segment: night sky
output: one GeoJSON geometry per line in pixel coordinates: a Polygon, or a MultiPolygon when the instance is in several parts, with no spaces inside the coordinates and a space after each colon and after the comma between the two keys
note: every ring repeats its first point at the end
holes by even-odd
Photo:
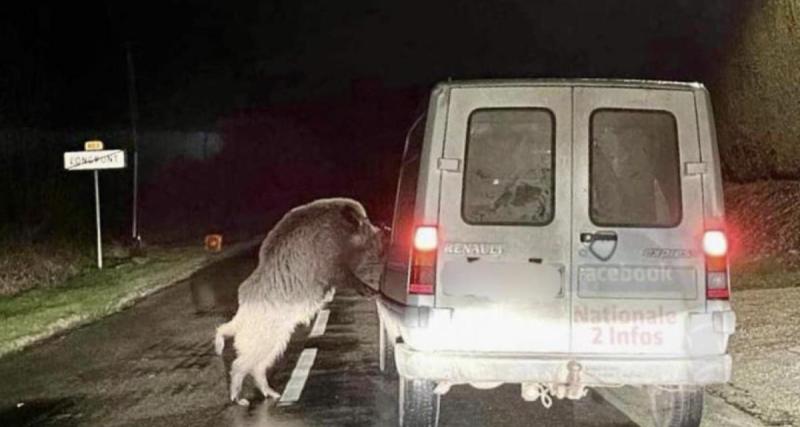
{"type": "Polygon", "coordinates": [[[119,128],[127,125],[127,84],[125,45],[131,43],[138,85],[141,125],[146,128],[208,129],[233,111],[293,103],[304,103],[346,95],[354,82],[368,80],[389,88],[428,87],[442,79],[497,77],[630,77],[710,81],[730,42],[742,10],[729,1],[547,1],[516,0],[431,2],[415,0],[402,2],[297,0],[220,2],[167,0],[152,4],[136,1],[35,2],[4,6],[0,19],[0,45],[4,58],[0,64],[0,127],[26,126],[48,128],[119,128]]]}
{"type": "MultiPolygon", "coordinates": [[[[0,206],[0,220],[18,229],[43,230],[39,236],[69,233],[92,218],[85,202],[90,196],[84,177],[61,171],[61,152],[79,149],[85,138],[101,138],[111,147],[134,151],[129,111],[127,45],[133,59],[139,115],[142,221],[150,239],[180,229],[184,237],[211,230],[236,229],[247,223],[262,231],[267,212],[278,211],[320,196],[343,195],[358,198],[383,221],[390,218],[404,134],[425,103],[425,95],[436,82],[448,79],[570,77],[638,78],[704,82],[710,88],[717,112],[723,168],[726,177],[742,180],[800,175],[794,123],[785,119],[797,92],[796,54],[794,9],[758,0],[589,1],[581,0],[543,1],[522,0],[433,2],[417,0],[386,2],[360,0],[130,1],[90,1],[75,2],[45,1],[4,5],[0,11],[0,127],[0,190],[9,195],[0,206]]],[[[104,175],[107,225],[123,236],[131,211],[132,169],[104,175]]]]}

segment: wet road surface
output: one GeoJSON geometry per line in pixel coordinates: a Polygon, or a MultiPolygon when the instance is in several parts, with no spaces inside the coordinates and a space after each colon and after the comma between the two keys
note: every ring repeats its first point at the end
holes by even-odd
{"type": "MultiPolygon", "coordinates": [[[[230,318],[235,311],[237,285],[255,268],[256,252],[226,260],[202,270],[188,280],[156,294],[125,311],[29,349],[0,359],[0,426],[32,425],[51,426],[113,425],[128,426],[396,426],[396,380],[386,380],[377,369],[377,321],[374,304],[348,292],[340,292],[329,306],[330,316],[324,335],[309,338],[310,327],[298,327],[284,357],[270,372],[270,383],[278,392],[284,389],[303,349],[317,348],[317,356],[298,401],[285,407],[262,399],[248,378],[242,395],[252,401],[251,407],[240,407],[227,402],[227,371],[234,356],[229,344],[223,358],[214,355],[212,341],[215,327],[230,318]]],[[[629,426],[636,425],[595,393],[579,401],[555,401],[549,410],[538,403],[523,402],[519,394],[519,386],[506,385],[492,390],[475,390],[468,386],[456,386],[442,399],[440,426],[629,426]]]]}

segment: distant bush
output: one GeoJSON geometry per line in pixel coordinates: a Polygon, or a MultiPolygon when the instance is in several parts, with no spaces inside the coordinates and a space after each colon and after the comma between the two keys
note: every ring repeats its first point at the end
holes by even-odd
{"type": "Polygon", "coordinates": [[[743,15],[729,47],[725,50],[724,59],[716,68],[718,75],[709,84],[716,111],[723,171],[727,179],[742,182],[764,179],[800,179],[800,90],[800,26],[798,22],[800,3],[796,0],[766,2],[743,2],[738,12],[743,15]]]}
{"type": "Polygon", "coordinates": [[[0,250],[0,296],[9,296],[33,288],[52,286],[63,283],[66,279],[78,273],[84,268],[90,265],[92,253],[89,248],[85,248],[73,243],[52,241],[47,243],[38,243],[34,244],[22,242],[3,241],[0,250]]]}

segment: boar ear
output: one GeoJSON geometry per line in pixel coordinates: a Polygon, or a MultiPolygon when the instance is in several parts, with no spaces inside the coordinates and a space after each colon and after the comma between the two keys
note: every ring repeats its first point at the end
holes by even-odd
{"type": "Polygon", "coordinates": [[[360,213],[355,210],[352,206],[345,206],[341,209],[340,213],[343,218],[352,228],[355,231],[359,229],[361,224],[362,219],[360,213]]]}

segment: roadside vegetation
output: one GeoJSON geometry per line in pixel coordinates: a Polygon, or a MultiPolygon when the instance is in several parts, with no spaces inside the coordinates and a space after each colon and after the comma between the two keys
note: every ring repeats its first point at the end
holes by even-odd
{"type": "MultiPolygon", "coordinates": [[[[61,283],[42,286],[19,293],[13,296],[0,297],[0,356],[73,327],[90,322],[122,309],[144,296],[187,277],[219,255],[209,255],[199,246],[165,249],[151,248],[147,258],[137,258],[100,270],[88,268],[61,283]]],[[[236,248],[230,248],[226,253],[234,252],[236,248]]]]}
{"type": "Polygon", "coordinates": [[[733,290],[784,288],[791,287],[800,287],[800,212],[797,208],[800,204],[800,181],[782,180],[768,180],[744,184],[730,183],[725,185],[725,196],[727,220],[732,247],[731,266],[732,284],[733,290]]]}
{"type": "Polygon", "coordinates": [[[742,261],[732,264],[731,271],[732,286],[734,291],[754,289],[769,289],[795,287],[800,287],[800,257],[794,256],[767,255],[759,259],[751,261],[742,261]]]}
{"type": "Polygon", "coordinates": [[[29,243],[21,241],[4,240],[0,244],[0,297],[8,297],[33,288],[43,288],[60,285],[83,270],[91,265],[90,254],[91,248],[86,245],[85,249],[78,244],[53,242],[49,243],[29,243]]]}

